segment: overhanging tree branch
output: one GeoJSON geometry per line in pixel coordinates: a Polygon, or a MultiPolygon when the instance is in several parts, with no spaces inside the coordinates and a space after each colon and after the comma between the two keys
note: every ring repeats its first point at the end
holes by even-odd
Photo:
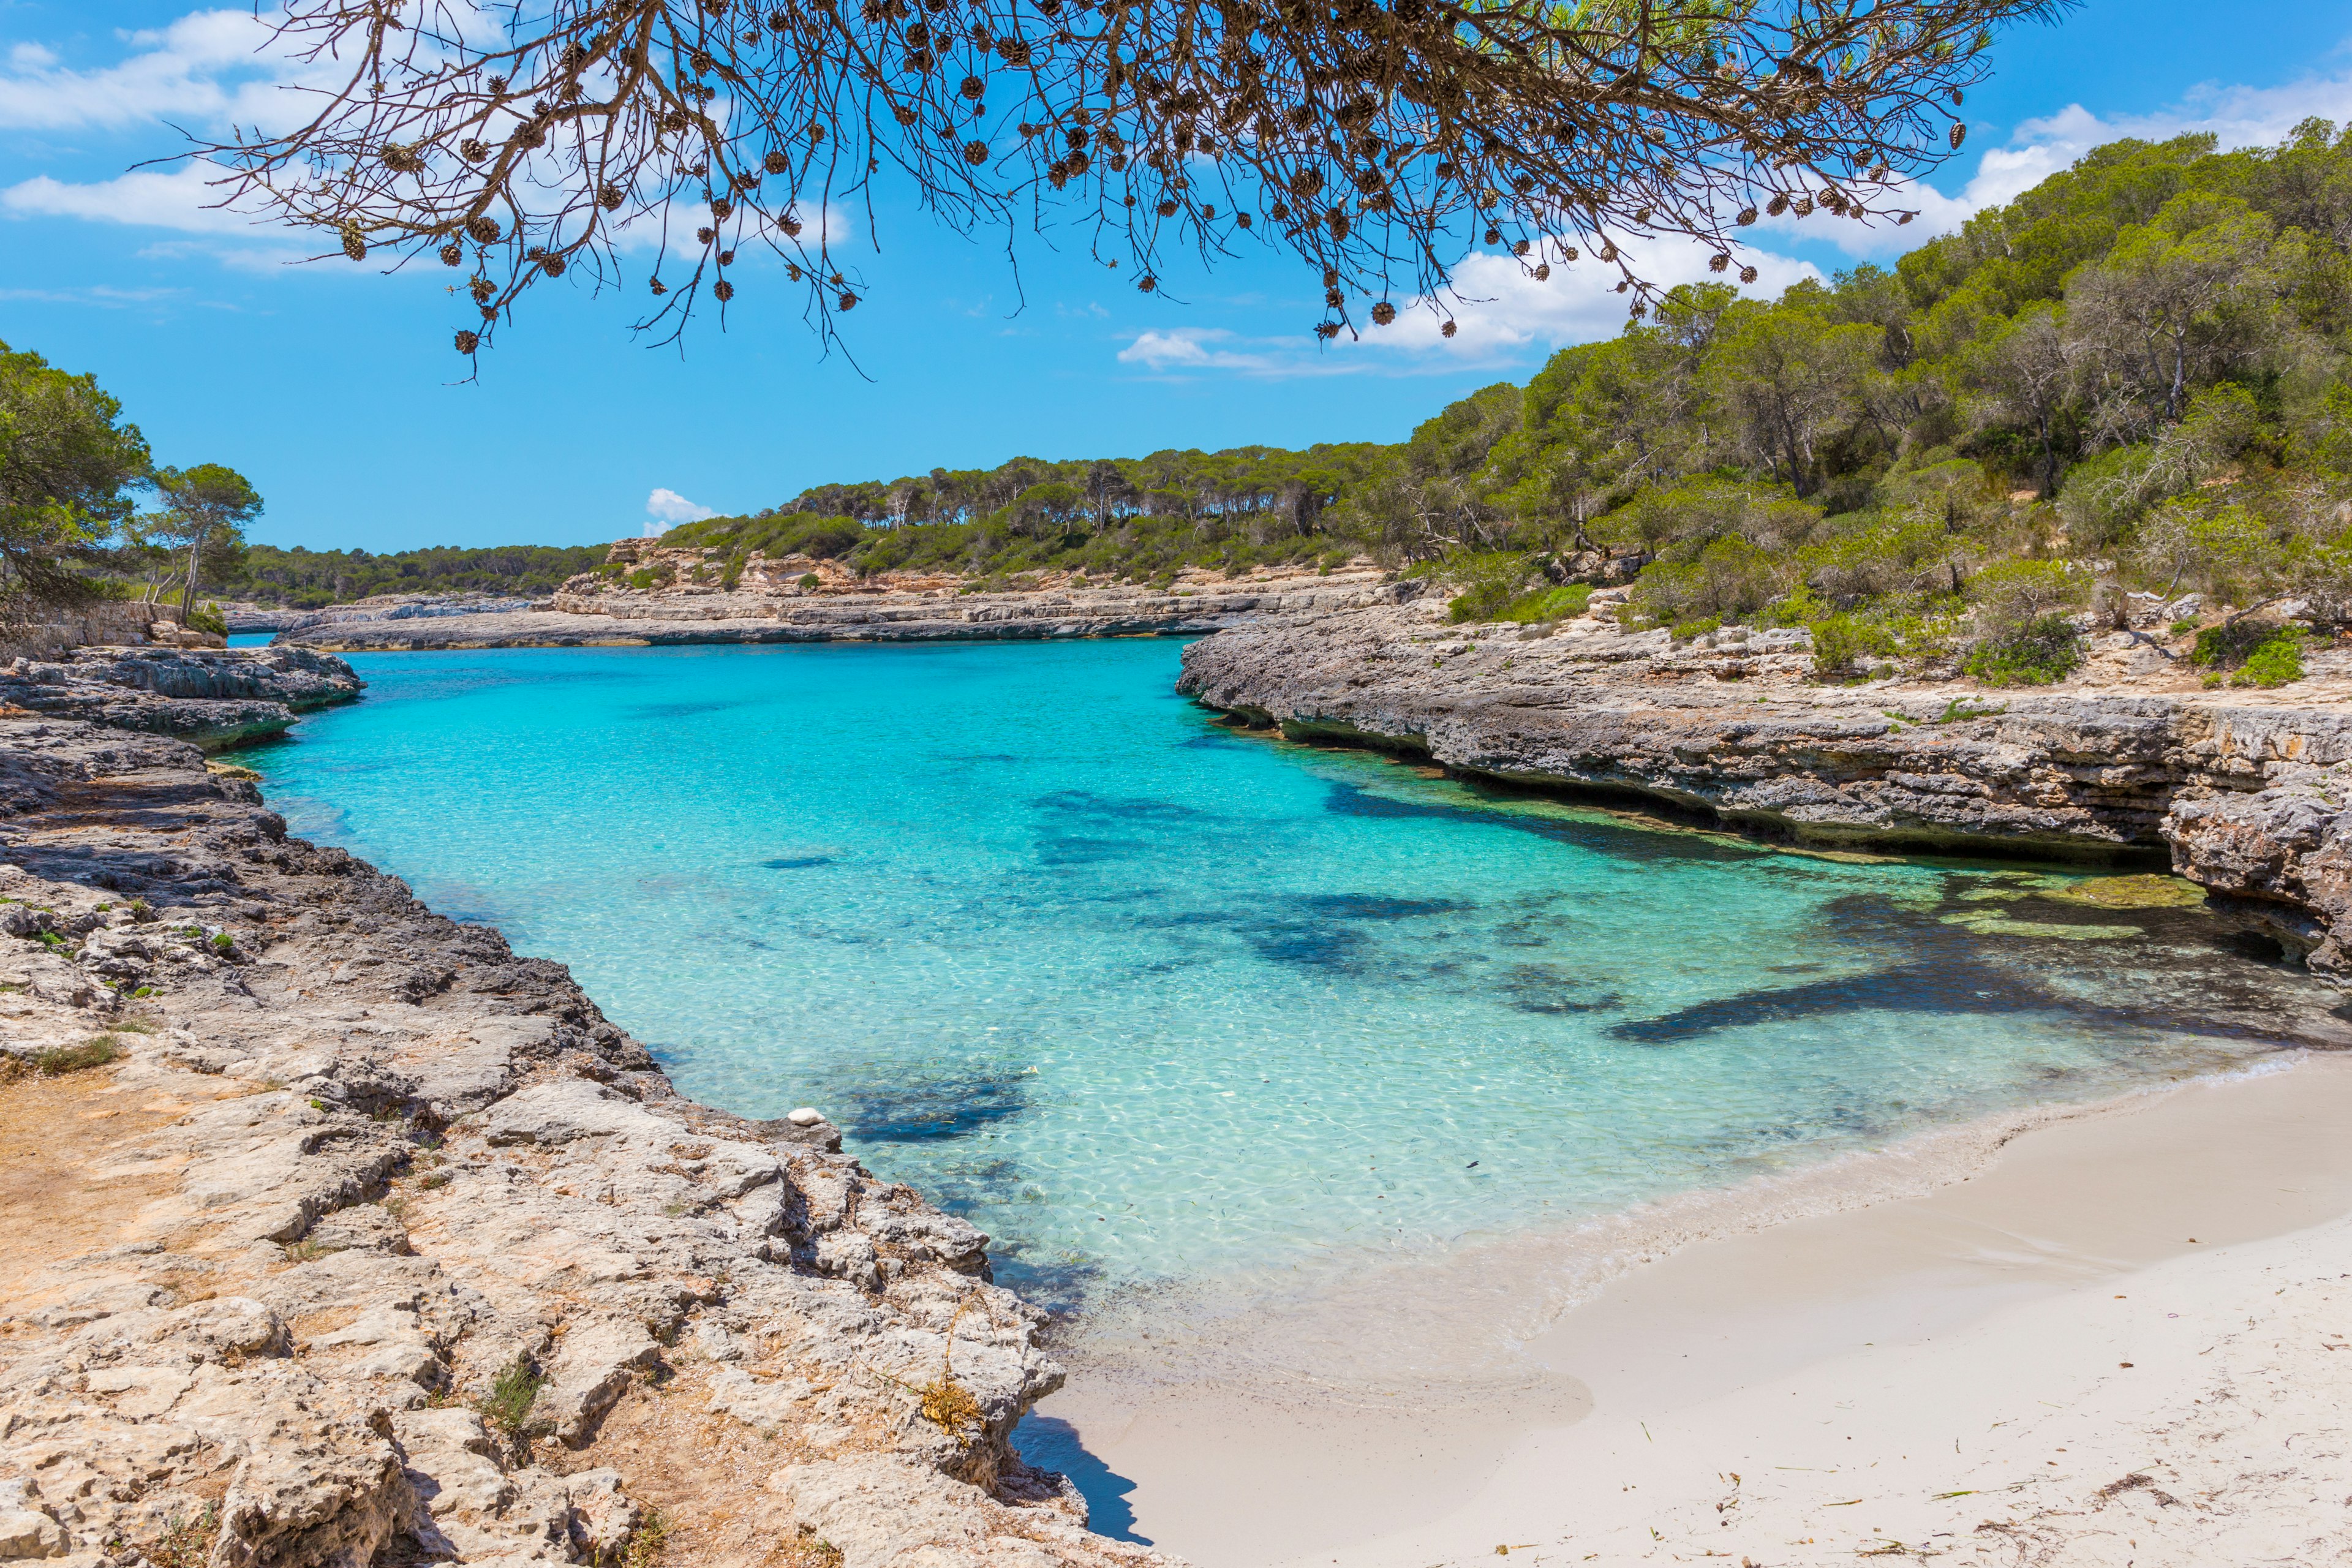
{"type": "Polygon", "coordinates": [[[2054,15],[2063,0],[291,0],[276,28],[278,47],[309,62],[344,62],[310,115],[291,132],[240,132],[200,153],[223,167],[222,197],[333,235],[343,254],[465,268],[474,314],[455,338],[472,355],[533,285],[583,269],[599,284],[621,281],[624,247],[647,233],[658,240],[646,325],[678,331],[707,297],[725,310],[743,246],[773,248],[827,342],[866,287],[841,255],[842,199],[867,206],[886,160],[950,227],[1034,226],[1065,207],[1091,226],[1094,255],[1153,291],[1163,258],[1180,246],[1213,261],[1247,236],[1289,251],[1323,278],[1322,337],[1394,321],[1400,294],[1447,314],[1454,261],[1469,246],[1505,252],[1536,278],[1585,252],[1617,269],[1634,317],[1656,296],[1623,246],[1665,235],[1709,245],[1716,272],[1733,268],[1738,231],[1768,212],[1904,223],[1903,185],[1961,143],[1958,109],[1999,25],[2054,15]],[[669,279],[673,221],[694,237],[669,279]]]}

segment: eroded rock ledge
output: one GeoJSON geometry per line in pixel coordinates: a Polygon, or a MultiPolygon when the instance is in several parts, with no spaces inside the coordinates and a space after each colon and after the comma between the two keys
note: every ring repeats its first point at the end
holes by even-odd
{"type": "Polygon", "coordinates": [[[1678,646],[1663,631],[1631,633],[1602,618],[1570,622],[1555,630],[1449,626],[1434,597],[1231,628],[1187,648],[1179,689],[1208,705],[1296,738],[1402,749],[1466,773],[1536,785],[1638,796],[1770,835],[1829,845],[2096,858],[2168,855],[2178,870],[2264,921],[2324,977],[2352,986],[2352,654],[2320,654],[2311,679],[2273,692],[2210,690],[2126,635],[2111,637],[2077,679],[2048,690],[1994,692],[1959,684],[1818,685],[1802,632],[1717,633],[1678,646]]]}
{"type": "MultiPolygon", "coordinates": [[[[868,582],[851,577],[834,562],[758,560],[730,584],[705,550],[661,550],[646,556],[688,558],[656,562],[668,580],[645,588],[592,574],[572,580],[549,601],[535,605],[410,597],[334,607],[281,630],[278,644],[344,652],[541,647],[1007,640],[1202,634],[1250,620],[1393,601],[1402,590],[1377,569],[1260,571],[1236,580],[1192,569],[1165,588],[1059,578],[1021,590],[977,593],[955,577],[888,573],[868,582]]],[[[645,542],[625,541],[614,547],[616,562],[634,565],[645,542]]]]}
{"type": "Polygon", "coordinates": [[[0,721],[0,1555],[127,1568],[623,1562],[667,1531],[666,1563],[843,1567],[1145,1563],[1153,1553],[1092,1535],[1068,1484],[1024,1466],[1008,1442],[1013,1422],[1062,1376],[1039,1346],[1040,1316],[989,1280],[984,1236],[841,1155],[832,1129],[752,1122],[689,1102],[554,963],[516,956],[495,931],[452,923],[350,855],[292,838],[247,783],[210,773],[194,745],[47,718],[0,721]]]}
{"type": "Polygon", "coordinates": [[[357,698],[364,685],[341,658],[303,648],[198,649],[140,646],[79,647],[46,659],[20,658],[0,668],[0,710],[88,721],[117,729],[168,735],[214,748],[284,731],[304,712],[357,698]]]}

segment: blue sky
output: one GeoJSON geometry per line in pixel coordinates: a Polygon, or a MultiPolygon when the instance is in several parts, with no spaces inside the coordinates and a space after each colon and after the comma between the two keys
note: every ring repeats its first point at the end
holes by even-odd
{"type": "MultiPolygon", "coordinates": [[[[1318,280],[1266,251],[1191,275],[1171,268],[1163,296],[1141,297],[1092,263],[1021,236],[1017,280],[1001,234],[966,241],[911,212],[881,212],[879,247],[864,257],[868,301],[846,322],[859,367],[821,356],[790,289],[745,271],[726,332],[698,328],[684,350],[646,347],[627,331],[636,301],[543,289],[467,386],[448,339],[464,316],[438,275],[387,276],[346,263],[287,266],[288,240],[206,214],[180,183],[126,170],[180,144],[171,122],[205,128],[268,86],[241,57],[248,13],[100,0],[0,0],[0,340],[97,376],[125,403],[165,463],[226,462],[247,473],[269,501],[256,539],[321,548],[595,542],[642,531],[652,500],[737,512],[784,500],[809,484],[1039,457],[1137,455],[1160,448],[1398,438],[1451,398],[1499,379],[1523,380],[1553,347],[1608,333],[1622,303],[1570,269],[1542,287],[1498,278],[1451,344],[1402,322],[1373,344],[1318,352],[1307,332],[1319,314],[1318,280]]],[[[1996,79],[1970,97],[1968,149],[1936,178],[1927,223],[1901,231],[1911,244],[2116,136],[2211,128],[2229,144],[2273,142],[2307,114],[2352,120],[2352,4],[2089,0],[2056,26],[2023,26],[1998,45],[1996,79]]],[[[1861,259],[1791,226],[1758,232],[1766,285],[1861,259]]],[[[1650,264],[1662,279],[1694,262],[1662,256],[1650,264]]]]}

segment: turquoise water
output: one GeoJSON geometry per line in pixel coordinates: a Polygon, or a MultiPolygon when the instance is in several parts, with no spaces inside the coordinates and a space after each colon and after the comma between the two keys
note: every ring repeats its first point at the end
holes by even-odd
{"type": "Polygon", "coordinates": [[[2334,1028],[2327,997],[2200,910],[2111,912],[2053,900],[2073,879],[2028,869],[1817,858],[1454,783],[1389,760],[1235,733],[1172,693],[1179,647],[1141,640],[1046,645],[511,651],[356,657],[367,700],[305,721],[289,742],[244,752],[297,831],[366,855],[450,915],[497,922],[520,950],[558,959],[698,1098],[760,1117],[823,1106],[871,1166],[942,1198],[994,1235],[1001,1278],[1064,1302],[1118,1286],[1428,1250],[1880,1146],[1925,1127],[2237,1065],[2334,1028]]]}

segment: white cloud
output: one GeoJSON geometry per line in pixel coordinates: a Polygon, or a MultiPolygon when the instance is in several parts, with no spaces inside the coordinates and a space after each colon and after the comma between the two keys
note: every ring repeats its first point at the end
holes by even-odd
{"type": "Polygon", "coordinates": [[[1370,369],[1394,368],[1412,372],[1420,367],[1381,367],[1339,361],[1305,333],[1295,339],[1246,339],[1226,330],[1213,328],[1172,328],[1145,330],[1118,353],[1118,361],[1160,379],[1181,380],[1205,374],[1280,379],[1354,374],[1370,369]]]}
{"type": "Polygon", "coordinates": [[[221,174],[211,165],[193,163],[167,172],[138,170],[104,182],[73,184],[42,174],[0,191],[0,205],[16,215],[73,217],[86,220],[161,227],[198,234],[253,233],[252,219],[215,205],[223,195],[206,183],[221,174]]]}
{"type": "MultiPolygon", "coordinates": [[[[1628,297],[1613,293],[1617,268],[1589,259],[1553,267],[1548,281],[1537,282],[1507,256],[1475,252],[1455,270],[1456,300],[1434,303],[1425,297],[1401,303],[1398,320],[1387,328],[1362,323],[1360,340],[1342,336],[1326,349],[1308,340],[1250,340],[1217,328],[1171,328],[1143,331],[1118,352],[1118,362],[1169,380],[1222,374],[1269,379],[1360,374],[1444,374],[1485,363],[1517,365],[1528,353],[1612,336],[1625,323],[1628,297]],[[1456,335],[1444,338],[1441,323],[1453,319],[1456,335]]],[[[1676,245],[1636,262],[1637,272],[1662,287],[1711,279],[1705,250],[1676,245]]],[[[1748,293],[1769,298],[1803,278],[1821,276],[1812,265],[1773,254],[1753,252],[1745,259],[1761,274],[1748,293]]]]}
{"type": "Polygon", "coordinates": [[[192,12],[163,28],[127,35],[131,52],[114,65],[89,70],[64,68],[56,51],[37,44],[19,44],[9,52],[6,74],[0,76],[0,129],[117,128],[162,121],[280,125],[299,111],[299,104],[278,86],[320,73],[330,62],[306,68],[270,52],[272,16],[237,9],[192,12]]]}
{"type": "Polygon", "coordinates": [[[1917,208],[1919,218],[1906,227],[1856,223],[1817,213],[1811,219],[1766,219],[1759,230],[1830,243],[1851,256],[1885,258],[1908,249],[1932,237],[1955,231],[1978,212],[2007,204],[2099,146],[2127,137],[2158,142],[2192,132],[2212,134],[2220,150],[2277,146],[2305,119],[2352,120],[2352,75],[2308,78],[2268,89],[2206,83],[2172,106],[2148,113],[2102,118],[2077,103],[2019,124],[2005,144],[1988,149],[1979,156],[1974,172],[1955,196],[1918,184],[1894,194],[1894,204],[1917,208]]]}
{"type": "MultiPolygon", "coordinates": [[[[1454,302],[1418,299],[1401,306],[1399,319],[1391,328],[1367,327],[1361,343],[1376,351],[1439,353],[1457,362],[1499,361],[1535,348],[1549,349],[1612,336],[1626,323],[1629,296],[1614,293],[1618,268],[1589,258],[1552,268],[1549,280],[1538,283],[1513,258],[1478,251],[1456,268],[1454,302]],[[1454,337],[1444,338],[1441,323],[1449,317],[1457,324],[1454,337]]],[[[1652,255],[1626,254],[1637,275],[1663,289],[1688,283],[1733,280],[1707,270],[1708,249],[1690,245],[1662,242],[1652,255]]],[[[1759,270],[1759,281],[1743,289],[1751,297],[1771,298],[1801,279],[1821,276],[1811,264],[1759,250],[1738,258],[1759,270]]]]}
{"type": "Polygon", "coordinates": [[[648,535],[658,533],[666,527],[708,519],[718,515],[714,510],[691,501],[673,489],[657,487],[651,491],[646,503],[646,511],[650,520],[646,531],[648,535]]]}
{"type": "Polygon", "coordinates": [[[0,300],[60,304],[83,304],[112,309],[121,309],[178,298],[182,290],[168,289],[124,289],[98,284],[84,289],[63,290],[16,288],[0,288],[0,300]]]}

